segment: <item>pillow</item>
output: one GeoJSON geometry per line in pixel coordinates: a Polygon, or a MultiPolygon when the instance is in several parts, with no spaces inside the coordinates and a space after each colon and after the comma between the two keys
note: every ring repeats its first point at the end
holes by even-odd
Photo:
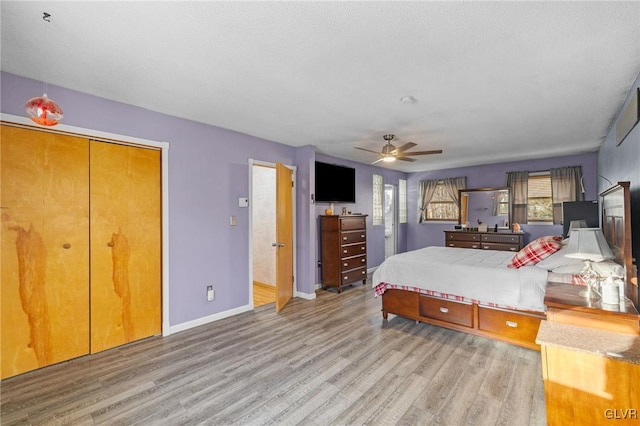
{"type": "Polygon", "coordinates": [[[582,277],[578,274],[563,274],[557,273],[550,271],[548,274],[548,282],[554,282],[568,284],[577,285],[581,285],[585,286],[587,284],[582,277]]]}
{"type": "Polygon", "coordinates": [[[595,271],[601,277],[608,277],[612,275],[619,278],[625,278],[625,270],[623,266],[619,264],[612,260],[606,260],[599,262],[593,262],[592,267],[595,271]]]}
{"type": "Polygon", "coordinates": [[[561,247],[562,236],[547,236],[538,238],[526,246],[515,255],[507,266],[510,268],[519,268],[526,265],[534,265],[559,250],[561,247]]]}
{"type": "Polygon", "coordinates": [[[581,259],[569,258],[564,255],[567,253],[567,246],[563,243],[558,251],[552,254],[546,258],[537,263],[536,266],[549,271],[556,270],[554,269],[567,266],[569,267],[574,266],[580,268],[581,271],[584,266],[584,263],[581,259]]]}
{"type": "MultiPolygon", "coordinates": [[[[607,278],[611,275],[618,277],[624,277],[624,267],[621,265],[611,260],[606,260],[604,261],[591,263],[592,269],[601,277],[607,278]]],[[[585,266],[584,261],[578,259],[574,259],[579,261],[579,263],[563,265],[552,269],[553,273],[568,274],[580,274],[583,270],[585,266]]]]}

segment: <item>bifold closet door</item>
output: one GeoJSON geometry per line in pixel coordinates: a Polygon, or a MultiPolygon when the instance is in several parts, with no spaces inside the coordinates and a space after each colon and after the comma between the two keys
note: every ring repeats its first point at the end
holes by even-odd
{"type": "Polygon", "coordinates": [[[144,148],[92,141],[90,145],[90,154],[91,280],[91,352],[93,353],[161,333],[161,172],[160,151],[144,148]]]}
{"type": "Polygon", "coordinates": [[[89,353],[89,143],[86,139],[2,125],[0,143],[0,204],[1,223],[0,230],[1,286],[0,317],[1,377],[5,378],[41,367],[89,353]]]}

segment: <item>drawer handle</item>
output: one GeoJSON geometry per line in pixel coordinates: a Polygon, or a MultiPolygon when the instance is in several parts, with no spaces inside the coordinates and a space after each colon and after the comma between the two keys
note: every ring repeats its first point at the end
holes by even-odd
{"type": "Polygon", "coordinates": [[[448,245],[451,247],[455,247],[455,244],[452,243],[448,245]]]}
{"type": "Polygon", "coordinates": [[[364,233],[362,236],[361,234],[361,238],[365,238],[365,237],[364,233]]]}
{"type": "Polygon", "coordinates": [[[445,307],[441,307],[439,308],[440,312],[444,313],[448,313],[449,311],[449,309],[445,307]]]}
{"type": "Polygon", "coordinates": [[[345,263],[343,264],[345,268],[346,267],[348,266],[348,263],[345,263]]]}
{"type": "Polygon", "coordinates": [[[473,248],[475,249],[479,247],[476,245],[472,245],[472,249],[473,248]]]}
{"type": "Polygon", "coordinates": [[[514,247],[510,247],[509,250],[512,251],[516,251],[518,250],[514,247]]]}
{"type": "Polygon", "coordinates": [[[344,276],[344,280],[347,280],[348,278],[348,276],[344,276]]]}
{"type": "Polygon", "coordinates": [[[345,240],[349,239],[345,236],[344,238],[343,236],[343,240],[347,241],[345,240]]]}
{"type": "Polygon", "coordinates": [[[365,250],[365,249],[364,245],[362,248],[361,246],[361,250],[365,250]]]}
{"type": "Polygon", "coordinates": [[[360,262],[365,263],[365,259],[364,258],[360,260],[362,261],[360,262]]]}
{"type": "Polygon", "coordinates": [[[366,271],[362,271],[362,275],[366,275],[366,271]]]}
{"type": "Polygon", "coordinates": [[[343,252],[344,253],[346,254],[347,252],[346,248],[343,252]]]}
{"type": "Polygon", "coordinates": [[[506,321],[506,325],[509,327],[513,328],[517,328],[518,326],[517,322],[510,321],[506,321]]]}

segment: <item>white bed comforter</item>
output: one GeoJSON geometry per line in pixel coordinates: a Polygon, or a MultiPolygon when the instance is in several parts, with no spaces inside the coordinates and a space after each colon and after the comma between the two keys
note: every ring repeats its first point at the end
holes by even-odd
{"type": "Polygon", "coordinates": [[[505,251],[483,250],[443,247],[427,247],[422,249],[390,256],[373,273],[373,288],[382,283],[413,287],[459,296],[485,304],[494,304],[526,310],[544,312],[545,308],[543,303],[548,271],[534,266],[526,266],[516,269],[506,267],[515,253],[505,251]]]}

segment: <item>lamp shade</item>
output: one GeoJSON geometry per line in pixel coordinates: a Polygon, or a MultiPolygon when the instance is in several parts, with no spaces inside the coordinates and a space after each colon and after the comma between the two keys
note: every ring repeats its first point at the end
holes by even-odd
{"type": "Polygon", "coordinates": [[[597,262],[607,259],[612,259],[615,257],[608,244],[600,228],[575,228],[571,231],[566,257],[587,260],[597,262]]]}
{"type": "Polygon", "coordinates": [[[586,221],[584,220],[572,220],[574,221],[570,221],[570,224],[568,232],[568,236],[570,237],[572,230],[578,228],[586,228],[588,227],[586,221]]]}

